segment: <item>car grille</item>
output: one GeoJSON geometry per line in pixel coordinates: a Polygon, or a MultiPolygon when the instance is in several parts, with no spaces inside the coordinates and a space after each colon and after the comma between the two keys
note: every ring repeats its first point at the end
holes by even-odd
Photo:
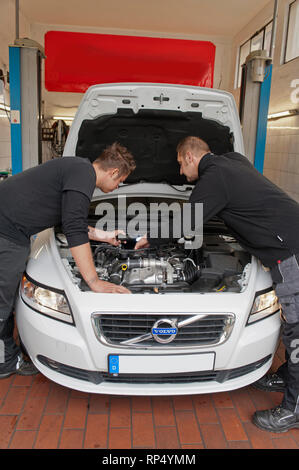
{"type": "Polygon", "coordinates": [[[94,314],[93,319],[94,329],[99,340],[110,345],[121,347],[129,347],[176,348],[180,347],[185,348],[220,344],[228,338],[232,330],[235,318],[233,314],[203,314],[190,316],[182,315],[164,315],[138,314],[134,315],[126,314],[94,314]],[[174,339],[168,343],[160,343],[156,341],[150,331],[157,321],[162,319],[175,320],[178,327],[178,332],[174,339]],[[139,340],[142,335],[147,336],[139,340]]]}

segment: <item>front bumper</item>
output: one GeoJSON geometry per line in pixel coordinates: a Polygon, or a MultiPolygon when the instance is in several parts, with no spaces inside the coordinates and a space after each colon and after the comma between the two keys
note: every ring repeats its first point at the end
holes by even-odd
{"type": "Polygon", "coordinates": [[[246,386],[262,377],[270,367],[279,337],[281,324],[279,312],[257,323],[246,327],[237,325],[232,335],[224,344],[191,350],[179,351],[179,359],[178,372],[169,374],[159,371],[144,374],[136,373],[136,361],[141,355],[150,356],[155,354],[155,360],[162,365],[173,356],[173,362],[177,361],[178,353],[163,348],[161,352],[153,352],[149,348],[142,350],[127,350],[126,356],[132,356],[130,371],[126,370],[126,374],[115,376],[108,374],[108,356],[112,354],[119,355],[124,354],[124,350],[105,345],[98,341],[92,327],[91,313],[88,318],[84,317],[85,325],[84,329],[62,323],[35,312],[19,298],[17,302],[17,320],[20,337],[31,359],[40,372],[51,380],[67,387],[85,392],[105,394],[126,395],[176,395],[209,393],[227,391],[246,386]],[[206,370],[183,370],[190,354],[213,354],[215,358],[213,366],[206,370]]]}

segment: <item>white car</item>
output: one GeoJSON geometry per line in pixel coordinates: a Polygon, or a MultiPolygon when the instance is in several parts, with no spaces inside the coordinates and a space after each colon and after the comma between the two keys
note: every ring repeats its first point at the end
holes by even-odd
{"type": "MultiPolygon", "coordinates": [[[[120,395],[166,395],[195,394],[226,391],[246,386],[263,376],[269,369],[278,344],[281,326],[280,313],[269,270],[240,246],[217,217],[204,226],[202,247],[190,249],[187,244],[167,240],[159,247],[135,251],[125,244],[116,247],[103,243],[91,242],[96,268],[100,278],[125,285],[131,290],[132,295],[92,293],[81,278],[59,227],[54,227],[39,234],[34,241],[16,307],[17,321],[20,338],[33,362],[42,374],[61,385],[86,392],[120,395]]],[[[90,209],[89,225],[95,225],[99,219],[99,204],[110,202],[117,212],[120,204],[142,203],[146,208],[152,203],[182,204],[188,200],[192,187],[180,174],[176,159],[176,144],[186,135],[196,135],[207,140],[213,153],[224,153],[232,150],[244,153],[241,129],[234,99],[229,93],[198,87],[152,84],[111,84],[91,86],[86,93],[74,119],[65,147],[63,159],[75,155],[92,159],[98,156],[104,147],[116,141],[128,148],[136,159],[137,167],[124,184],[108,195],[95,190],[90,209]]],[[[128,219],[132,220],[132,213],[128,212],[128,219]]]]}

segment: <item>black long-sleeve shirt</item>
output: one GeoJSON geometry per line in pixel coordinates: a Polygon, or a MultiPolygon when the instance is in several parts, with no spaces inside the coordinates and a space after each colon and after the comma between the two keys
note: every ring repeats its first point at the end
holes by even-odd
{"type": "MultiPolygon", "coordinates": [[[[283,191],[256,170],[246,157],[236,152],[232,152],[222,155],[214,155],[209,153],[203,156],[198,167],[198,179],[191,194],[189,203],[203,203],[203,224],[216,215],[223,220],[231,233],[246,250],[261,260],[265,266],[271,267],[275,265],[278,260],[283,260],[299,252],[299,204],[291,198],[283,191]]],[[[194,219],[191,224],[194,226],[194,219]]]]}
{"type": "Polygon", "coordinates": [[[70,247],[77,246],[88,242],[88,213],[90,202],[96,183],[96,172],[88,159],[77,157],[64,157],[52,160],[15,175],[0,183],[0,236],[11,240],[19,245],[28,245],[30,236],[48,228],[62,224],[62,229],[67,238],[70,247]]]}

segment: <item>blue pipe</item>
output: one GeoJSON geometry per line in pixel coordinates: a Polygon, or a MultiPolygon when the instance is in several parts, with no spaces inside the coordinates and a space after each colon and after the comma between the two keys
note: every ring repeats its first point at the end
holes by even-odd
{"type": "Polygon", "coordinates": [[[9,60],[10,82],[10,97],[11,119],[11,149],[12,171],[12,175],[23,171],[22,159],[22,142],[21,119],[21,72],[20,51],[19,47],[9,46],[9,60]]]}
{"type": "Polygon", "coordinates": [[[258,115],[257,130],[255,152],[254,165],[257,170],[263,173],[265,151],[267,131],[268,112],[269,106],[271,88],[272,72],[272,64],[266,66],[265,75],[264,81],[262,82],[260,90],[259,108],[258,115]]]}

